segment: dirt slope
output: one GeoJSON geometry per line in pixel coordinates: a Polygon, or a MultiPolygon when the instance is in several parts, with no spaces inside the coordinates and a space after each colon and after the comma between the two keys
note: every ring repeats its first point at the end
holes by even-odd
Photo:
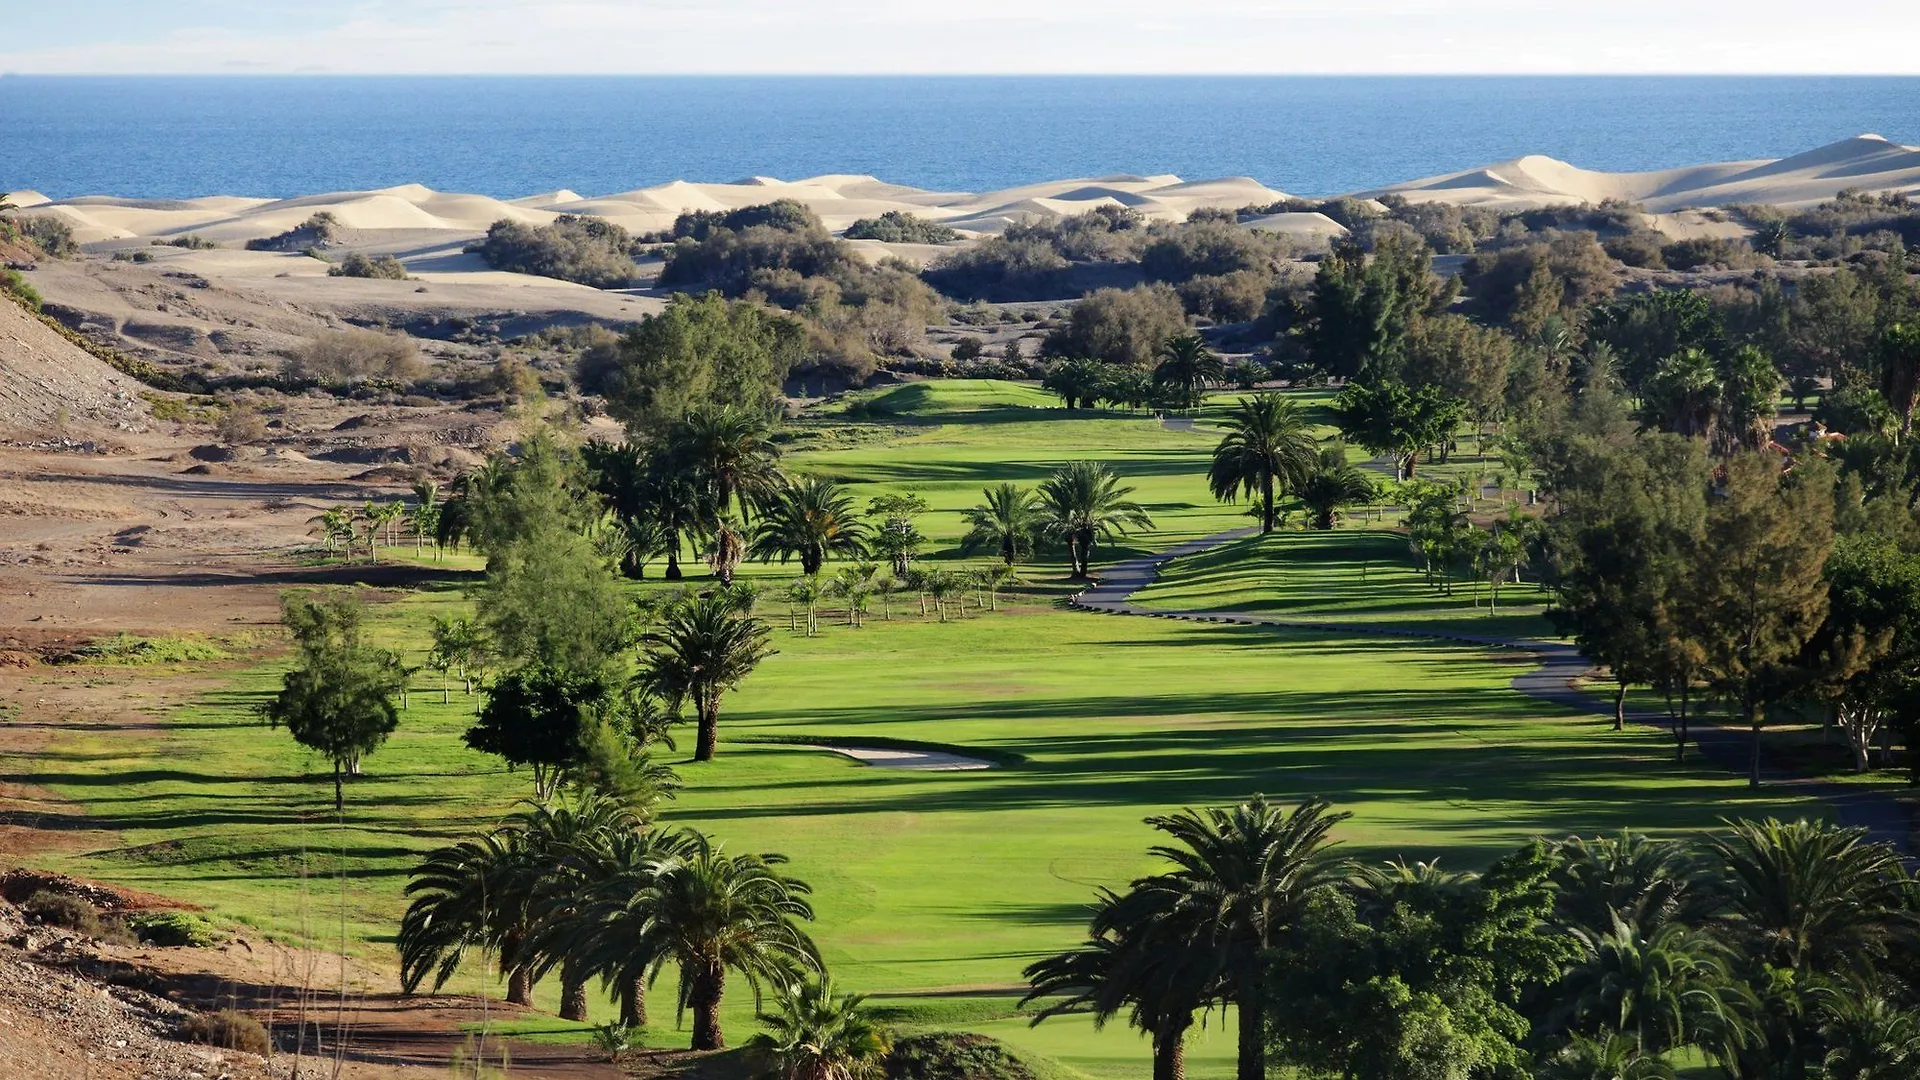
{"type": "Polygon", "coordinates": [[[140,384],[80,349],[7,298],[0,298],[0,442],[30,443],[61,439],[92,440],[118,433],[145,431],[152,421],[146,402],[139,396],[140,384]]]}

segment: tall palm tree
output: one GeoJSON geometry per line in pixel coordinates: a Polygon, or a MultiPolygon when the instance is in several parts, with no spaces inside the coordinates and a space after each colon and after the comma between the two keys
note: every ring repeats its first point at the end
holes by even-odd
{"type": "Polygon", "coordinates": [[[1297,919],[1315,896],[1350,875],[1343,861],[1333,856],[1330,829],[1351,815],[1335,812],[1322,799],[1303,802],[1290,814],[1259,796],[1230,809],[1187,810],[1146,819],[1174,842],[1153,847],[1153,853],[1175,865],[1172,871],[1136,881],[1132,889],[1159,913],[1166,932],[1209,954],[1222,980],[1222,994],[1234,1001],[1238,1017],[1238,1080],[1265,1080],[1266,955],[1281,931],[1297,919]]]}
{"type": "Polygon", "coordinates": [[[565,944],[579,914],[583,887],[592,880],[587,873],[594,853],[604,853],[640,832],[640,820],[621,802],[588,793],[572,804],[563,803],[530,807],[510,817],[508,828],[521,836],[527,863],[536,870],[530,877],[527,907],[529,925],[524,948],[535,980],[557,966],[561,981],[560,1018],[575,1021],[587,1020],[587,980],[595,973],[565,944]]]}
{"type": "Polygon", "coordinates": [[[1058,1015],[1091,1014],[1097,1030],[1124,1009],[1129,1011],[1129,1023],[1152,1036],[1154,1080],[1185,1080],[1184,1044],[1196,1014],[1218,996],[1218,970],[1214,955],[1181,938],[1177,921],[1166,919],[1164,892],[1135,892],[1123,897],[1102,889],[1092,920],[1092,936],[1079,947],[1034,963],[1023,972],[1031,987],[1022,1005],[1049,998],[1054,999],[1034,1014],[1033,1024],[1058,1015]]]}
{"type": "Polygon", "coordinates": [[[729,855],[706,835],[688,829],[684,836],[684,850],[655,864],[652,883],[630,902],[645,913],[646,922],[637,944],[643,954],[654,956],[653,971],[669,959],[679,968],[678,1007],[694,1011],[692,1050],[711,1050],[725,1047],[720,1012],[728,971],[743,975],[757,993],[764,984],[787,985],[804,974],[823,970],[817,948],[799,924],[812,919],[808,885],[779,873],[786,857],[777,854],[729,855]]]}
{"type": "Polygon", "coordinates": [[[1591,1036],[1614,1030],[1628,1037],[1643,1053],[1657,1055],[1698,1043],[1729,1024],[1729,997],[1734,988],[1724,950],[1709,936],[1673,922],[1645,932],[1616,918],[1607,932],[1574,931],[1585,957],[1568,970],[1555,992],[1562,1002],[1555,1026],[1591,1036]]]}
{"type": "Polygon", "coordinates": [[[1324,531],[1333,529],[1340,511],[1347,506],[1369,503],[1378,494],[1373,480],[1364,469],[1347,462],[1345,448],[1336,445],[1321,449],[1311,470],[1300,479],[1295,493],[1312,516],[1313,528],[1324,531]]]}
{"type": "Polygon", "coordinates": [[[833,480],[808,476],[781,489],[768,498],[748,552],[762,561],[799,559],[804,575],[817,575],[830,555],[865,556],[866,528],[854,506],[852,496],[833,480]]]}
{"type": "Polygon", "coordinates": [[[875,1019],[860,995],[836,995],[829,979],[823,978],[790,984],[776,994],[775,1008],[760,1017],[766,1030],[747,1042],[748,1048],[772,1062],[772,1074],[782,1080],[868,1080],[883,1074],[882,1064],[891,1047],[891,1036],[875,1019]]]}
{"type": "Polygon", "coordinates": [[[772,440],[772,423],[766,415],[732,405],[709,405],[690,410],[666,435],[667,451],[686,467],[698,483],[712,513],[723,514],[736,502],[743,520],[750,520],[753,505],[777,492],[783,480],[778,465],[779,450],[772,440]]]}
{"type": "Polygon", "coordinates": [[[961,544],[962,551],[969,554],[983,550],[995,550],[1006,566],[1011,567],[1031,553],[1035,533],[1041,525],[1042,514],[1033,491],[1021,489],[1009,481],[982,489],[984,501],[962,513],[970,527],[961,544]]]}
{"type": "Polygon", "coordinates": [[[1222,422],[1227,430],[1214,452],[1208,478],[1210,491],[1218,501],[1233,502],[1242,495],[1260,498],[1262,533],[1271,533],[1275,526],[1275,502],[1277,495],[1298,485],[1317,463],[1315,442],[1308,425],[1294,404],[1274,392],[1240,398],[1222,422]]]}
{"type": "Polygon", "coordinates": [[[1790,824],[1771,819],[1736,823],[1727,835],[1712,838],[1706,845],[1709,884],[1724,906],[1721,920],[1732,937],[1760,961],[1801,973],[1869,975],[1895,942],[1913,942],[1917,921],[1906,900],[1910,884],[1898,855],[1887,844],[1867,842],[1865,830],[1799,820],[1790,824]]]}
{"type": "Polygon", "coordinates": [[[659,625],[642,636],[644,651],[637,679],[646,691],[666,701],[676,712],[690,701],[695,709],[698,728],[694,761],[709,761],[714,757],[722,696],[746,678],[763,659],[772,654],[766,627],[724,594],[714,593],[671,606],[659,625]]]}
{"type": "Polygon", "coordinates": [[[635,498],[657,530],[666,560],[664,576],[667,580],[680,580],[683,575],[679,565],[679,557],[684,539],[702,534],[714,517],[711,503],[705,495],[698,477],[673,454],[657,450],[648,456],[635,498]]]}
{"type": "Polygon", "coordinates": [[[564,957],[583,977],[597,977],[614,991],[621,1025],[638,1028],[648,1022],[645,993],[649,975],[661,958],[649,938],[652,912],[645,899],[660,866],[686,852],[688,839],[683,834],[654,830],[623,830],[568,847],[559,854],[574,890],[544,894],[536,908],[535,949],[548,966],[564,957]]]}
{"type": "Polygon", "coordinates": [[[1207,385],[1221,381],[1226,376],[1222,359],[1210,350],[1198,334],[1186,333],[1171,337],[1162,345],[1161,358],[1153,373],[1154,387],[1172,389],[1185,409],[1197,408],[1207,385]]]}
{"type": "Polygon", "coordinates": [[[1039,488],[1039,506],[1043,528],[1061,537],[1067,544],[1073,580],[1085,579],[1089,576],[1090,561],[1097,539],[1124,536],[1129,528],[1152,529],[1152,520],[1143,506],[1126,498],[1135,489],[1119,487],[1119,478],[1102,463],[1076,460],[1059,468],[1039,488]]]}
{"type": "Polygon", "coordinates": [[[503,829],[430,852],[414,872],[404,892],[411,899],[397,935],[403,991],[413,993],[431,974],[436,992],[456,973],[468,948],[493,949],[508,980],[508,1003],[530,1004],[532,984],[531,967],[522,945],[531,927],[528,908],[532,895],[533,875],[523,835],[503,829]]]}

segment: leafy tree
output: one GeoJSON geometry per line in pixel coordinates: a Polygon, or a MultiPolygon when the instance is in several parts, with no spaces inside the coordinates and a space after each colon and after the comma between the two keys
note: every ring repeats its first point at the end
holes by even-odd
{"type": "Polygon", "coordinates": [[[1372,385],[1354,383],[1341,392],[1330,407],[1342,436],[1374,453],[1394,455],[1396,479],[1413,479],[1418,452],[1446,440],[1466,415],[1466,404],[1459,399],[1450,397],[1434,385],[1411,388],[1400,382],[1385,382],[1372,385]]]}
{"type": "Polygon", "coordinates": [[[605,683],[596,678],[538,666],[504,674],[486,689],[486,700],[475,723],[464,733],[463,742],[471,749],[503,757],[510,767],[532,766],[535,800],[543,804],[553,797],[567,770],[579,763],[583,730],[595,724],[609,691],[605,683]]]}
{"type": "Polygon", "coordinates": [[[1043,344],[1043,352],[1052,357],[1082,357],[1140,369],[1149,367],[1168,339],[1186,332],[1188,322],[1178,293],[1166,284],[1150,284],[1128,289],[1104,288],[1093,291],[1075,304],[1066,324],[1049,334],[1043,344]]]}
{"type": "Polygon", "coordinates": [[[1878,533],[1840,537],[1824,571],[1830,587],[1827,621],[1815,639],[1818,694],[1832,705],[1835,722],[1847,738],[1857,772],[1870,769],[1873,740],[1891,720],[1913,715],[1920,700],[1920,594],[1920,555],[1903,552],[1894,540],[1878,533]]]}
{"type": "Polygon", "coordinates": [[[1039,505],[1043,529],[1061,538],[1067,544],[1073,580],[1088,578],[1091,558],[1097,539],[1124,536],[1129,528],[1152,529],[1151,518],[1142,506],[1126,498],[1134,489],[1119,487],[1119,478],[1101,463],[1080,460],[1060,467],[1039,487],[1039,505]]]}
{"type": "Polygon", "coordinates": [[[1171,871],[1135,881],[1131,889],[1165,921],[1167,931],[1208,955],[1223,984],[1221,993],[1235,1004],[1239,1029],[1238,1080],[1264,1080],[1266,1069],[1265,1041],[1271,949],[1316,896],[1344,875],[1343,865],[1331,856],[1328,832],[1349,815],[1334,813],[1324,801],[1306,801],[1289,814],[1259,797],[1230,809],[1185,810],[1147,820],[1171,840],[1152,849],[1153,854],[1173,864],[1171,871]]]}
{"type": "Polygon", "coordinates": [[[641,637],[645,652],[641,660],[639,679],[642,686],[667,702],[676,712],[690,702],[694,706],[698,728],[695,761],[710,761],[715,752],[722,697],[747,677],[773,651],[768,644],[768,632],[762,622],[739,610],[729,597],[718,593],[675,604],[665,615],[660,624],[641,637]]]}
{"type": "Polygon", "coordinates": [[[675,295],[662,313],[645,318],[622,338],[616,363],[598,388],[606,395],[608,414],[623,422],[638,438],[705,404],[730,404],[749,413],[770,414],[785,376],[803,353],[805,328],[795,319],[750,301],[730,301],[717,293],[699,296],[675,295]]]}
{"type": "Polygon", "coordinates": [[[323,598],[290,594],[283,599],[283,621],[296,642],[298,664],[284,676],[281,692],[264,707],[265,716],[276,726],[284,725],[301,745],[325,755],[333,766],[336,815],[344,812],[343,776],[358,773],[360,760],[378,749],[399,724],[394,699],[404,688],[405,675],[398,654],[369,644],[364,631],[364,606],[354,593],[339,593],[323,598]]]}
{"type": "Polygon", "coordinates": [[[1587,314],[1586,331],[1589,340],[1606,343],[1620,362],[1619,372],[1629,390],[1637,393],[1643,389],[1662,361],[1694,348],[1711,357],[1719,351],[1724,331],[1719,317],[1705,293],[1682,289],[1663,289],[1642,293],[1624,294],[1594,306],[1587,314]]]}
{"type": "Polygon", "coordinates": [[[1212,352],[1198,334],[1182,333],[1167,339],[1161,350],[1161,360],[1153,370],[1154,386],[1167,390],[1186,410],[1198,407],[1206,387],[1225,378],[1224,365],[1218,355],[1212,352]]]}
{"type": "Polygon", "coordinates": [[[896,575],[905,575],[911,568],[913,560],[927,539],[914,522],[915,517],[930,510],[927,502],[916,493],[881,495],[869,501],[867,515],[879,519],[878,527],[871,531],[868,547],[876,557],[886,560],[896,575]]]}
{"type": "MultiPolygon", "coordinates": [[[[463,682],[463,693],[472,694],[474,676],[483,669],[490,647],[484,632],[474,621],[463,616],[434,616],[431,621],[432,646],[428,660],[429,666],[442,673],[443,679],[451,672],[463,682]]],[[[443,681],[443,704],[447,699],[446,687],[443,681]]]]}
{"type": "Polygon", "coordinates": [[[982,489],[983,502],[963,512],[970,529],[961,542],[961,550],[966,553],[988,550],[996,551],[1005,566],[1012,567],[1031,554],[1035,536],[1042,525],[1042,514],[1034,492],[1022,489],[1008,481],[982,489]]]}
{"type": "Polygon", "coordinates": [[[1760,784],[1760,735],[1768,702],[1781,699],[1803,676],[1795,661],[1826,615],[1829,598],[1822,572],[1832,544],[1833,501],[1830,488],[1805,469],[1786,477],[1772,458],[1758,454],[1743,454],[1728,461],[1722,495],[1708,505],[1702,550],[1712,555],[1695,566],[1701,639],[1713,685],[1735,703],[1751,728],[1750,783],[1760,784]]]}
{"type": "Polygon", "coordinates": [[[1431,252],[1424,244],[1386,235],[1370,255],[1357,243],[1341,243],[1319,264],[1307,317],[1297,327],[1296,334],[1317,368],[1331,378],[1379,380],[1400,378],[1409,336],[1418,320],[1439,309],[1442,294],[1431,270],[1431,252]]]}
{"type": "Polygon", "coordinates": [[[1214,450],[1208,478],[1210,491],[1217,500],[1231,502],[1241,495],[1259,496],[1262,533],[1271,533],[1276,525],[1275,497],[1298,488],[1318,466],[1314,441],[1309,425],[1293,403],[1273,392],[1240,398],[1222,422],[1226,432],[1214,450]]]}
{"type": "Polygon", "coordinates": [[[837,995],[829,979],[792,983],[776,993],[773,1011],[762,1013],[761,1021],[766,1030],[747,1041],[748,1050],[772,1063],[771,1073],[783,1080],[868,1080],[884,1074],[883,1063],[892,1045],[890,1033],[876,1021],[860,995],[837,995]]]}
{"type": "Polygon", "coordinates": [[[1448,485],[1416,481],[1398,486],[1398,498],[1408,508],[1405,521],[1410,549],[1422,558],[1428,585],[1432,586],[1435,569],[1446,571],[1445,588],[1449,594],[1452,586],[1451,567],[1463,557],[1476,531],[1462,506],[1458,490],[1448,485]]]}
{"type": "Polygon", "coordinates": [[[777,491],[766,503],[749,552],[762,561],[799,559],[803,574],[810,576],[818,574],[828,558],[835,554],[857,557],[867,554],[867,530],[853,507],[852,498],[837,482],[819,477],[805,477],[777,491]]]}
{"type": "Polygon", "coordinates": [[[1513,340],[1501,331],[1481,326],[1459,315],[1443,315],[1417,322],[1409,338],[1406,371],[1413,381],[1436,386],[1445,396],[1465,402],[1465,412],[1480,431],[1499,418],[1505,406],[1508,375],[1513,359],[1513,340]]]}
{"type": "Polygon", "coordinates": [[[519,662],[584,675],[607,672],[631,639],[631,608],[612,570],[586,537],[577,532],[550,525],[496,550],[489,556],[486,584],[478,603],[479,618],[502,656],[519,662]]]}
{"type": "Polygon", "coordinates": [[[1911,433],[1916,396],[1920,393],[1920,323],[1909,325],[1894,322],[1881,332],[1878,353],[1882,395],[1899,419],[1899,432],[1903,436],[1911,433]]]}
{"type": "Polygon", "coordinates": [[[1041,381],[1041,388],[1061,397],[1066,408],[1093,408],[1108,385],[1107,370],[1109,366],[1098,361],[1085,359],[1063,359],[1050,365],[1041,381]]]}
{"type": "Polygon", "coordinates": [[[1324,531],[1334,529],[1338,513],[1346,506],[1371,502],[1377,494],[1374,482],[1364,469],[1347,462],[1345,447],[1335,445],[1320,449],[1312,470],[1298,483],[1296,494],[1311,515],[1313,528],[1324,531]]]}

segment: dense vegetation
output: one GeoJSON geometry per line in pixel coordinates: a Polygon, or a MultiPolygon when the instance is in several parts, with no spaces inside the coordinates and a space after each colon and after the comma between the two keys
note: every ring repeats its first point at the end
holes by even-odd
{"type": "Polygon", "coordinates": [[[623,228],[590,216],[562,215],[549,225],[535,226],[509,220],[494,222],[485,238],[469,247],[495,269],[544,276],[600,288],[621,288],[632,284],[639,270],[633,261],[633,241],[623,228]]]}

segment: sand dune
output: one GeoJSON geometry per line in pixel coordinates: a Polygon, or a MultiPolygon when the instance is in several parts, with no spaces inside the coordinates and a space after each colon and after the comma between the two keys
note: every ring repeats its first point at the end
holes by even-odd
{"type": "MultiPolygon", "coordinates": [[[[58,200],[27,190],[10,196],[28,214],[55,215],[69,222],[81,242],[134,242],[194,233],[229,245],[278,234],[324,209],[360,237],[383,233],[440,233],[452,240],[481,233],[497,219],[542,224],[563,213],[598,216],[640,234],[667,229],[682,212],[727,210],[784,198],[803,202],[837,232],[859,218],[900,210],[945,223],[970,235],[994,234],[1021,220],[1054,219],[1105,205],[1130,207],[1155,220],[1177,220],[1202,207],[1237,208],[1272,204],[1287,196],[1249,177],[1187,180],[1171,175],[1115,175],[1041,182],[985,193],[926,191],[859,174],[828,174],[791,180],[754,175],[732,183],[671,182],[624,192],[588,197],[567,189],[513,199],[439,192],[414,183],[375,191],[329,193],[277,200],[224,196],[179,200],[140,200],[97,196],[58,200]]],[[[1641,203],[1654,213],[1741,203],[1809,204],[1830,198],[1845,187],[1920,193],[1920,150],[1864,134],[1779,160],[1718,163],[1648,172],[1608,174],[1536,154],[1360,193],[1363,198],[1393,193],[1415,200],[1516,208],[1620,199],[1641,203]]],[[[1340,226],[1317,215],[1273,215],[1248,224],[1302,236],[1338,236],[1340,226]]]]}
{"type": "Polygon", "coordinates": [[[1826,200],[1847,187],[1920,194],[1920,148],[1906,147],[1868,133],[1783,159],[1709,164],[1651,172],[1610,173],[1587,170],[1555,159],[1536,155],[1360,193],[1364,198],[1396,193],[1412,200],[1516,208],[1617,199],[1640,203],[1653,213],[1747,203],[1802,206],[1826,200]]]}

